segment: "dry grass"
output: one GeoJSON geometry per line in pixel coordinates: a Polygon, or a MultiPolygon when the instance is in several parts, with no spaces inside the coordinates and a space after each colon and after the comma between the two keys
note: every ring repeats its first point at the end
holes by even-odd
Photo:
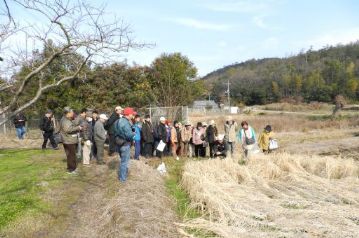
{"type": "Polygon", "coordinates": [[[119,190],[114,199],[111,199],[103,210],[99,221],[102,225],[99,233],[99,237],[149,237],[153,238],[162,237],[179,237],[175,223],[178,220],[173,209],[173,203],[168,197],[163,178],[159,175],[157,171],[140,161],[131,161],[130,175],[128,181],[120,186],[119,190]]]}
{"type": "Polygon", "coordinates": [[[43,140],[41,137],[41,134],[35,133],[36,134],[31,134],[28,136],[23,140],[21,140],[17,139],[15,135],[11,134],[0,134],[0,149],[12,149],[17,148],[26,149],[41,148],[41,147],[43,140]]]}
{"type": "Polygon", "coordinates": [[[315,102],[307,104],[305,103],[294,104],[285,102],[281,103],[275,103],[269,104],[262,106],[259,107],[265,109],[263,110],[283,111],[297,112],[312,111],[319,111],[331,113],[333,109],[334,105],[323,103],[315,102]]]}
{"type": "Polygon", "coordinates": [[[353,160],[328,157],[306,157],[298,155],[280,154],[266,156],[261,156],[252,159],[244,166],[233,160],[213,160],[187,163],[184,170],[182,183],[193,201],[193,205],[202,211],[204,218],[188,221],[184,226],[209,230],[221,237],[359,237],[358,225],[359,217],[359,163],[353,160]]]}
{"type": "MultiPolygon", "coordinates": [[[[295,131],[306,132],[311,130],[326,129],[337,129],[350,128],[354,127],[359,126],[359,117],[350,118],[341,120],[309,120],[305,116],[291,115],[244,115],[233,115],[232,117],[239,124],[244,120],[245,120],[256,129],[257,132],[262,131],[264,127],[268,124],[272,125],[275,132],[288,132],[295,131]]],[[[198,122],[208,121],[212,119],[217,123],[219,130],[223,131],[223,126],[226,120],[227,116],[221,115],[215,116],[191,116],[190,120],[194,125],[198,122]]]]}

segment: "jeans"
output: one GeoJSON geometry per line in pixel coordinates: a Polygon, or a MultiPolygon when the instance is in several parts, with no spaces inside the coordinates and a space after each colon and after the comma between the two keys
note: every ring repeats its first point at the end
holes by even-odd
{"type": "Polygon", "coordinates": [[[128,165],[130,158],[130,145],[128,144],[125,145],[120,147],[118,150],[120,158],[120,163],[118,171],[118,177],[120,181],[121,182],[125,182],[127,178],[128,174],[128,165]]]}
{"type": "Polygon", "coordinates": [[[141,141],[137,140],[135,142],[135,154],[134,159],[139,160],[140,152],[141,154],[141,141]]]}
{"type": "Polygon", "coordinates": [[[19,140],[20,138],[20,140],[24,139],[24,136],[26,132],[26,128],[24,126],[22,127],[16,128],[16,134],[19,140]]]}
{"type": "Polygon", "coordinates": [[[234,152],[235,142],[227,142],[226,144],[227,148],[227,151],[231,153],[232,156],[234,152]]]}

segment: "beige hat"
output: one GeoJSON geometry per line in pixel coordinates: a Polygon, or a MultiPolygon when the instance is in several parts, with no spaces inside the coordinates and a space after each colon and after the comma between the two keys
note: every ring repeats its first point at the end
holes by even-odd
{"type": "Polygon", "coordinates": [[[214,120],[210,120],[209,124],[211,125],[215,125],[215,121],[214,120]]]}
{"type": "Polygon", "coordinates": [[[207,122],[202,122],[202,126],[208,126],[207,122]]]}
{"type": "Polygon", "coordinates": [[[166,118],[164,117],[160,117],[160,119],[158,119],[162,122],[166,121],[166,118]]]}
{"type": "Polygon", "coordinates": [[[99,118],[101,119],[108,120],[108,118],[106,114],[100,114],[99,118]]]}

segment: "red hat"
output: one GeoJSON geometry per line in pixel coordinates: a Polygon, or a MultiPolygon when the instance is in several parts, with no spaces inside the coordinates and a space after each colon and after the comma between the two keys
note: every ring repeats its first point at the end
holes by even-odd
{"type": "Polygon", "coordinates": [[[134,110],[134,109],[130,107],[126,107],[123,111],[123,115],[126,115],[124,116],[128,115],[133,114],[131,115],[136,115],[137,114],[134,110]]]}

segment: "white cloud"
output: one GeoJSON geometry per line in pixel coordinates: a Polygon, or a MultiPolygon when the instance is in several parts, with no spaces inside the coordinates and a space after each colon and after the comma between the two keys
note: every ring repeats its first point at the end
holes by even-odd
{"type": "Polygon", "coordinates": [[[177,24],[193,28],[203,30],[226,31],[227,31],[231,29],[232,27],[231,25],[225,24],[220,24],[203,21],[191,18],[176,18],[174,19],[168,19],[171,21],[176,23],[177,24]]]}
{"type": "Polygon", "coordinates": [[[270,37],[266,39],[265,39],[262,45],[263,48],[265,49],[274,50],[272,49],[277,49],[279,46],[279,40],[275,37],[270,37]]]}
{"type": "Polygon", "coordinates": [[[316,37],[306,42],[309,46],[313,46],[315,48],[321,48],[328,45],[345,44],[359,40],[359,27],[355,28],[347,29],[333,31],[316,37]]]}
{"type": "Polygon", "coordinates": [[[227,46],[229,44],[225,41],[221,41],[217,43],[217,46],[221,48],[223,48],[227,46]]]}
{"type": "Polygon", "coordinates": [[[256,13],[256,12],[265,10],[267,8],[267,4],[263,2],[256,2],[248,0],[235,1],[231,1],[225,0],[227,1],[217,1],[213,2],[213,1],[204,5],[207,8],[213,11],[224,12],[246,13],[256,13]]]}
{"type": "Polygon", "coordinates": [[[335,30],[318,35],[308,40],[296,41],[293,42],[293,48],[295,48],[299,49],[313,47],[313,49],[319,49],[329,45],[346,44],[353,42],[355,42],[359,40],[359,27],[354,28],[335,30]]]}
{"type": "Polygon", "coordinates": [[[254,24],[260,28],[265,29],[269,28],[268,27],[264,22],[263,17],[259,16],[256,16],[252,18],[254,24]]]}

